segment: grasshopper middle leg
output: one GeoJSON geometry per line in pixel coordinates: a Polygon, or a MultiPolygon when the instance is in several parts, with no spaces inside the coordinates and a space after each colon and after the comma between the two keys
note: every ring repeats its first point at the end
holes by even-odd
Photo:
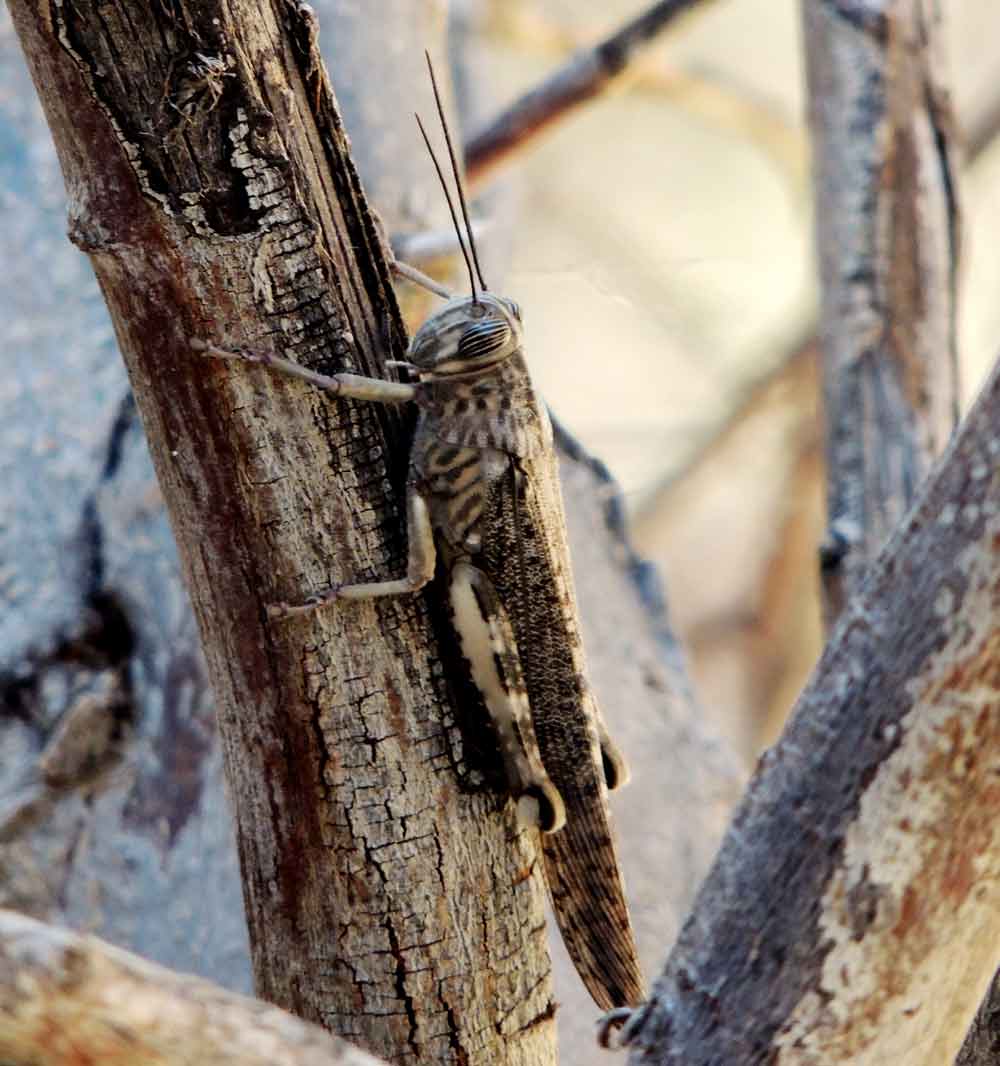
{"type": "Polygon", "coordinates": [[[272,617],[281,618],[308,613],[336,600],[347,599],[357,600],[411,594],[419,590],[430,581],[434,574],[436,554],[432,527],[426,502],[412,486],[407,490],[407,522],[408,556],[407,573],[405,577],[383,581],[355,583],[336,586],[302,604],[295,605],[284,603],[270,606],[267,611],[272,617]]]}

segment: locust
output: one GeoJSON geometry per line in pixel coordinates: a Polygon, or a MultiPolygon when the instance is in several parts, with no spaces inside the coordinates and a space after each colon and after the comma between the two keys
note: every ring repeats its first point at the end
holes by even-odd
{"type": "Polygon", "coordinates": [[[401,383],[349,374],[321,375],[272,353],[195,343],[205,354],[256,363],[307,381],[342,399],[392,404],[414,403],[418,412],[406,487],[408,559],[405,577],[336,586],[304,603],[271,605],[272,617],[291,618],[336,602],[415,594],[432,579],[439,561],[443,566],[457,641],[495,729],[506,778],[521,824],[539,829],[547,883],[558,927],[577,970],[595,1003],[604,1011],[639,1005],[646,996],[609,813],[607,793],[628,781],[626,763],[608,733],[587,677],[550,417],[533,385],[525,359],[522,314],[517,302],[489,291],[482,274],[456,159],[429,56],[428,65],[465,226],[465,240],[446,179],[418,115],[417,122],[443,188],[468,271],[471,296],[456,296],[402,264],[398,272],[449,298],[417,330],[401,363],[413,380],[401,383]]]}

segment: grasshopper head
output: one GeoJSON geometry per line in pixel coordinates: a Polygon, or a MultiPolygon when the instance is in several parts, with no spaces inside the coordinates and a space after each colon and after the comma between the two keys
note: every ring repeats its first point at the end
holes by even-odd
{"type": "Polygon", "coordinates": [[[420,374],[435,377],[472,373],[489,368],[506,359],[521,347],[522,330],[520,309],[514,301],[482,290],[476,298],[460,297],[451,299],[428,318],[412,338],[406,359],[420,374]]]}

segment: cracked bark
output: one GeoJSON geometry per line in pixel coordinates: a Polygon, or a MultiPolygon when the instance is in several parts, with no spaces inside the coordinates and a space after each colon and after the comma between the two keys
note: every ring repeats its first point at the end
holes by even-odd
{"type": "Polygon", "coordinates": [[[813,148],[817,238],[822,284],[820,331],[823,360],[827,474],[828,527],[820,557],[828,627],[859,586],[872,559],[914,499],[918,487],[955,426],[959,400],[955,324],[959,231],[953,114],[943,70],[940,9],[928,0],[890,0],[865,6],[804,0],[802,7],[813,148]]]}
{"type": "Polygon", "coordinates": [[[881,553],[859,595],[849,602],[780,742],[764,755],[647,1009],[634,1020],[632,1063],[762,1063],[805,1066],[899,1062],[930,1066],[953,1060],[995,967],[998,917],[990,889],[1000,869],[998,840],[1000,741],[1000,454],[1000,363],[913,508],[881,553]]]}
{"type": "Polygon", "coordinates": [[[532,839],[516,832],[507,803],[486,787],[456,723],[457,700],[443,678],[432,633],[444,621],[437,598],[320,613],[302,623],[268,626],[262,608],[272,600],[298,599],[338,578],[398,570],[403,548],[390,484],[398,487],[405,425],[393,414],[328,403],[288,384],[207,364],[187,351],[188,336],[275,343],[313,366],[377,373],[388,348],[401,355],[402,337],[379,239],[347,154],[346,141],[314,50],[310,13],[294,4],[145,8],[121,2],[96,9],[23,2],[10,6],[57,144],[70,198],[72,239],[89,253],[115,323],[178,543],[207,652],[236,817],[257,988],[261,995],[350,1036],[394,1060],[548,1062],[553,1048],[549,963],[539,931],[544,921],[532,839]]]}

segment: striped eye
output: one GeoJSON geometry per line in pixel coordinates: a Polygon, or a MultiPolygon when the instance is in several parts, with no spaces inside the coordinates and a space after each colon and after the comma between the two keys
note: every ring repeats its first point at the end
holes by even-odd
{"type": "Polygon", "coordinates": [[[463,332],[457,348],[458,359],[478,360],[504,347],[511,338],[511,329],[503,319],[486,319],[470,324],[463,332]]]}

